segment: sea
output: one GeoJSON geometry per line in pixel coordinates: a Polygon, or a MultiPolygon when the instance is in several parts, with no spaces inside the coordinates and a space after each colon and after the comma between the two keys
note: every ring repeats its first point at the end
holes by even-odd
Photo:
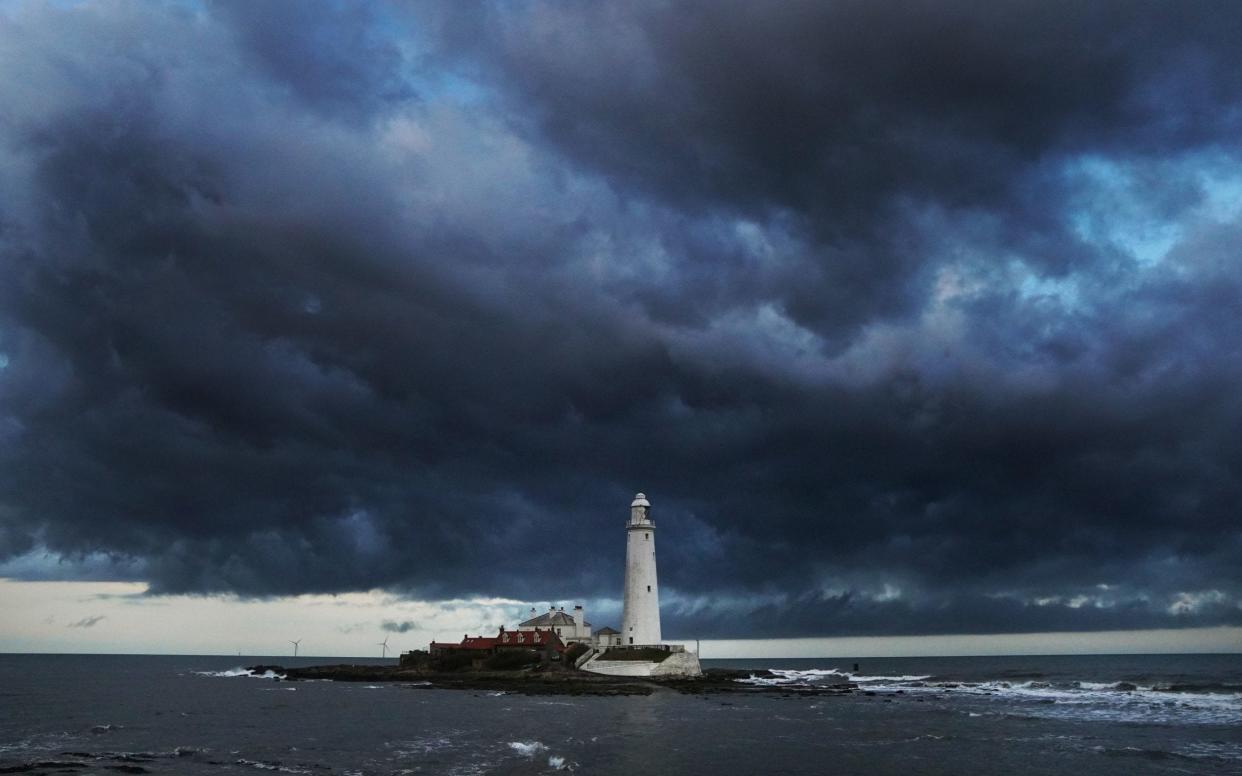
{"type": "Polygon", "coordinates": [[[748,673],[738,687],[777,686],[790,692],[687,695],[665,690],[646,697],[528,696],[496,692],[437,690],[418,683],[293,682],[244,670],[253,664],[309,665],[344,662],[338,658],[247,656],[9,655],[0,655],[0,773],[61,774],[298,774],[360,776],[399,774],[683,774],[709,776],[745,774],[1119,774],[1242,774],[1242,655],[1040,656],[703,661],[707,667],[742,668],[748,673]],[[861,689],[852,695],[798,695],[795,688],[853,680],[861,689]]]}

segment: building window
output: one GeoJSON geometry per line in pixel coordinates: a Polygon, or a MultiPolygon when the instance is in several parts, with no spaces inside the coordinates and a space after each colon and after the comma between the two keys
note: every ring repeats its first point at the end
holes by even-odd
{"type": "Polygon", "coordinates": [[[645,540],[649,540],[650,536],[650,534],[644,534],[644,538],[645,540]]]}
{"type": "Polygon", "coordinates": [[[633,637],[629,637],[629,644],[633,644],[634,642],[634,641],[633,637]]]}
{"type": "Polygon", "coordinates": [[[647,592],[651,592],[651,588],[652,589],[650,585],[648,585],[647,588],[647,592]]]}

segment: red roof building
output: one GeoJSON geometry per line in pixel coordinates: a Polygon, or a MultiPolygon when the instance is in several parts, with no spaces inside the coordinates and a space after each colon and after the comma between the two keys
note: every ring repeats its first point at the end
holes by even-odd
{"type": "Polygon", "coordinates": [[[430,644],[429,651],[432,656],[443,655],[447,653],[464,651],[479,655],[493,653],[499,649],[521,648],[526,649],[539,649],[550,648],[557,652],[563,652],[565,648],[564,644],[553,630],[515,631],[507,631],[502,627],[497,637],[465,636],[460,643],[434,642],[430,644]]]}
{"type": "Polygon", "coordinates": [[[565,648],[564,644],[556,633],[550,628],[546,630],[520,631],[508,631],[502,628],[495,640],[497,649],[514,648],[538,649],[548,647],[558,652],[563,652],[565,648]]]}
{"type": "Polygon", "coordinates": [[[493,651],[498,639],[478,636],[472,637],[465,635],[460,643],[442,642],[431,642],[429,650],[431,656],[437,656],[449,652],[462,651],[489,654],[493,651]]]}

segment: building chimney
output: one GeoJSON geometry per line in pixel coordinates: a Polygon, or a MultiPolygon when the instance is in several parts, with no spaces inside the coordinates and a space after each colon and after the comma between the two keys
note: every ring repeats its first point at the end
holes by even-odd
{"type": "Polygon", "coordinates": [[[584,634],[584,609],[582,605],[575,605],[574,610],[573,617],[578,634],[584,634]]]}

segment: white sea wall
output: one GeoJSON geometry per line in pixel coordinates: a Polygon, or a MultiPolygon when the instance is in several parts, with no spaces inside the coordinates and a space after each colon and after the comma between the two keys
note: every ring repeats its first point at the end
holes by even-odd
{"type": "Polygon", "coordinates": [[[653,668],[659,664],[639,661],[614,661],[592,660],[582,666],[582,670],[594,673],[616,676],[648,677],[652,675],[653,668]]]}
{"type": "Polygon", "coordinates": [[[691,651],[673,652],[665,660],[660,662],[605,660],[593,659],[584,664],[581,668],[586,671],[613,676],[652,677],[700,676],[702,672],[698,656],[691,651]]]}
{"type": "Polygon", "coordinates": [[[664,661],[656,664],[651,676],[698,676],[703,674],[697,653],[688,651],[674,652],[664,661]]]}

